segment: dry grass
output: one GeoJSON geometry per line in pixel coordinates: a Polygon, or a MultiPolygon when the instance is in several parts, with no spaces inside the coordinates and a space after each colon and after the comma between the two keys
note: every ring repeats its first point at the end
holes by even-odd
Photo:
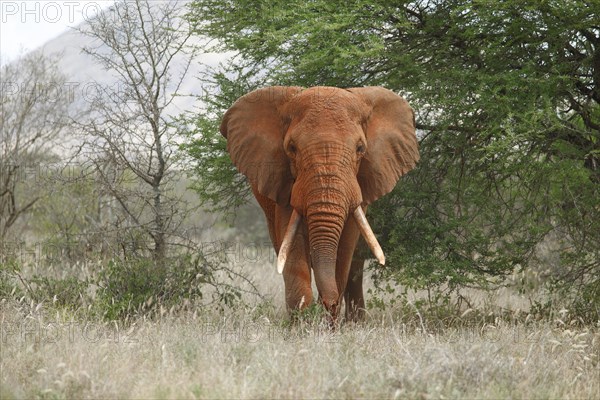
{"type": "MultiPolygon", "coordinates": [[[[283,308],[283,285],[270,262],[244,266],[255,270],[259,288],[270,300],[255,300],[255,304],[243,310],[166,313],[155,320],[139,319],[129,326],[92,320],[74,319],[72,312],[54,309],[49,305],[26,304],[0,300],[1,348],[0,371],[0,398],[354,398],[600,398],[600,327],[571,324],[567,315],[556,321],[537,321],[521,318],[471,318],[477,311],[449,321],[422,320],[414,311],[410,316],[406,309],[369,310],[365,323],[344,325],[333,333],[317,319],[307,319],[291,326],[283,308]]],[[[526,305],[524,299],[504,289],[491,300],[487,297],[475,298],[473,304],[483,309],[490,301],[521,314],[526,305]]]]}
{"type": "Polygon", "coordinates": [[[435,332],[424,330],[419,321],[402,318],[399,310],[372,311],[364,324],[346,324],[334,333],[317,322],[301,322],[290,327],[282,310],[263,302],[243,312],[166,315],[156,321],[140,320],[125,330],[116,324],[87,321],[72,321],[68,313],[3,301],[0,305],[0,318],[2,330],[0,398],[494,398],[600,398],[600,330],[596,327],[573,327],[560,321],[511,323],[500,319],[492,323],[455,324],[435,332]]]}

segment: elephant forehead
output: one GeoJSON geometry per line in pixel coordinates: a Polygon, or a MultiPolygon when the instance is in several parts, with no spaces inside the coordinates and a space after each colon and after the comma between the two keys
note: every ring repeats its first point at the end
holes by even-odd
{"type": "Polygon", "coordinates": [[[296,98],[300,99],[304,99],[308,98],[325,100],[330,99],[337,99],[354,97],[348,90],[342,89],[334,87],[322,86],[316,86],[304,90],[296,95],[296,98]]]}
{"type": "Polygon", "coordinates": [[[322,134],[326,132],[335,133],[347,132],[353,123],[354,122],[350,115],[345,112],[334,112],[327,110],[312,109],[307,111],[298,122],[298,128],[304,131],[318,133],[322,134]]]}
{"type": "Polygon", "coordinates": [[[360,118],[366,110],[367,106],[362,100],[347,90],[333,87],[314,87],[305,90],[298,94],[293,100],[291,104],[293,114],[303,117],[309,116],[318,120],[320,115],[323,120],[338,116],[348,118],[355,119],[360,118]]]}
{"type": "Polygon", "coordinates": [[[348,140],[352,142],[363,134],[359,124],[349,122],[334,115],[330,116],[321,114],[319,115],[309,115],[290,128],[288,137],[295,140],[299,145],[315,142],[324,144],[328,143],[341,145],[349,143],[348,140]]]}
{"type": "Polygon", "coordinates": [[[344,147],[352,144],[358,139],[364,135],[360,124],[343,114],[326,112],[309,111],[292,123],[286,136],[286,140],[294,140],[296,144],[302,147],[312,144],[339,146],[344,147]]]}

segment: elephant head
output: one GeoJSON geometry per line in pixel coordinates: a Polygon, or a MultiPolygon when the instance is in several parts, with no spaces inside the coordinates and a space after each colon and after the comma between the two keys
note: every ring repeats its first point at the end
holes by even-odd
{"type": "Polygon", "coordinates": [[[379,262],[384,263],[383,253],[364,216],[363,208],[393,189],[398,179],[414,167],[419,158],[413,111],[405,100],[391,91],[378,87],[343,89],[328,87],[303,88],[278,86],[256,90],[238,99],[223,117],[220,131],[227,140],[227,148],[233,162],[248,179],[255,192],[280,206],[293,208],[288,227],[279,249],[278,260],[279,273],[283,269],[292,238],[301,221],[305,221],[308,237],[310,262],[315,276],[316,284],[324,304],[336,304],[343,289],[336,286],[336,258],[341,233],[349,218],[354,218],[379,262]]]}

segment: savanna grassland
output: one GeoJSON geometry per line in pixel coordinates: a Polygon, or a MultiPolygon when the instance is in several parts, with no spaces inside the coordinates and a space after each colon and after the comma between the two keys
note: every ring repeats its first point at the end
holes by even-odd
{"type": "Polygon", "coordinates": [[[260,2],[244,0],[122,1],[74,30],[84,37],[64,48],[81,50],[80,43],[99,43],[84,48],[90,64],[73,64],[72,58],[34,53],[1,69],[10,90],[1,90],[0,147],[0,399],[235,398],[600,399],[600,54],[600,2],[508,0],[498,3],[474,1],[349,2],[313,1],[260,2]],[[276,274],[270,241],[259,206],[242,213],[250,188],[233,166],[220,128],[223,114],[243,94],[272,85],[353,87],[382,86],[406,97],[414,111],[421,161],[394,190],[370,207],[369,217],[388,260],[383,274],[368,273],[366,319],[330,329],[316,306],[291,321],[284,307],[282,278],[276,274]],[[233,56],[192,80],[202,106],[180,106],[186,115],[171,115],[170,104],[189,95],[183,77],[214,54],[233,56]],[[72,110],[73,88],[101,87],[86,75],[101,68],[116,78],[89,99],[86,89],[72,110]],[[62,86],[69,95],[47,102],[40,94],[62,86]],[[236,215],[236,229],[219,220],[218,211],[236,215]],[[85,71],[86,78],[63,75],[70,70],[85,71]],[[264,248],[269,250],[256,260],[251,251],[264,248]],[[223,243],[241,244],[229,252],[223,243]]]}
{"type": "Polygon", "coordinates": [[[384,310],[371,307],[364,322],[344,324],[332,332],[316,312],[291,325],[282,305],[283,285],[271,265],[256,266],[259,289],[266,295],[233,308],[202,308],[177,311],[164,309],[153,317],[109,322],[56,307],[50,303],[30,304],[16,300],[3,300],[0,304],[0,319],[2,328],[1,387],[0,394],[3,399],[22,398],[445,398],[600,398],[600,331],[597,327],[581,324],[564,310],[553,318],[538,318],[524,310],[527,300],[507,289],[484,297],[479,296],[480,304],[459,314],[425,314],[410,306],[389,306],[384,310]]]}

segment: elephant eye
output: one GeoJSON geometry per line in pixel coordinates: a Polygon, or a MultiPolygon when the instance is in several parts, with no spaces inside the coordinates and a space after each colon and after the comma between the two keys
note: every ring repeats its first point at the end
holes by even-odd
{"type": "Polygon", "coordinates": [[[288,146],[288,152],[293,155],[295,155],[297,152],[297,148],[295,144],[294,143],[290,143],[288,146]]]}
{"type": "Polygon", "coordinates": [[[364,154],[366,149],[364,145],[365,144],[359,143],[357,146],[356,150],[358,154],[364,154]]]}

